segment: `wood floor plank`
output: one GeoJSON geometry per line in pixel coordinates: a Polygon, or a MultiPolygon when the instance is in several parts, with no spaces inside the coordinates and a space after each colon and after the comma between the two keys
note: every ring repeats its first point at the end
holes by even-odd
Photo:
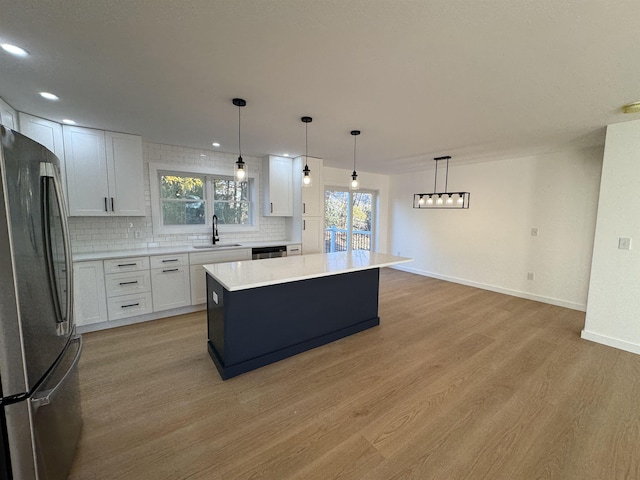
{"type": "Polygon", "coordinates": [[[389,269],[381,270],[380,326],[226,381],[221,380],[206,351],[206,319],[203,312],[87,334],[80,370],[84,427],[70,480],[320,479],[505,479],[528,478],[571,479],[640,479],[640,405],[640,357],[579,339],[585,313],[389,269]]]}

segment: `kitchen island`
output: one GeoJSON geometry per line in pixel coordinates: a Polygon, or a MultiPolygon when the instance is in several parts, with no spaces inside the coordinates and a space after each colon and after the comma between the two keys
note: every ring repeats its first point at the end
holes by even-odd
{"type": "Polygon", "coordinates": [[[206,265],[207,285],[208,351],[222,378],[227,379],[372,327],[379,324],[378,310],[379,268],[408,262],[413,259],[374,252],[356,251],[296,256],[206,265]]]}

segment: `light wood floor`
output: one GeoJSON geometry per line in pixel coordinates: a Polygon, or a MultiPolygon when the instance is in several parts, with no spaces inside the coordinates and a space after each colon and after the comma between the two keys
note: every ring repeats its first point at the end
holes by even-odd
{"type": "Polygon", "coordinates": [[[640,479],[640,357],[579,339],[584,320],[583,313],[384,268],[381,275],[380,326],[224,382],[207,355],[205,314],[199,313],[87,334],[80,369],[85,423],[82,438],[70,478],[74,480],[109,479],[222,479],[226,480],[431,479],[640,479]]]}

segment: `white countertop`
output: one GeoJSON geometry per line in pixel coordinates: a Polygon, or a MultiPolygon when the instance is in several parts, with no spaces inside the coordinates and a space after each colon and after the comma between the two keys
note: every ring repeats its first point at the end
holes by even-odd
{"type": "Polygon", "coordinates": [[[362,251],[293,256],[249,261],[241,261],[204,265],[205,270],[225,288],[230,291],[247,289],[339,274],[383,267],[409,262],[414,259],[381,253],[362,251]]]}
{"type": "Polygon", "coordinates": [[[207,248],[197,248],[193,245],[158,247],[137,248],[133,249],[96,252],[82,253],[73,254],[73,261],[87,261],[144,256],[157,255],[187,253],[218,251],[259,247],[282,246],[298,244],[301,243],[286,240],[242,242],[221,242],[215,245],[201,245],[207,248]],[[224,246],[227,244],[234,244],[234,246],[224,246]]]}

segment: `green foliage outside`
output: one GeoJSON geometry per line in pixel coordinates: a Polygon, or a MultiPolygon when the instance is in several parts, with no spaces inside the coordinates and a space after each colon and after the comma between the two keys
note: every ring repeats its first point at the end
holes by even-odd
{"type": "MultiPolygon", "coordinates": [[[[207,211],[206,204],[205,177],[198,177],[167,175],[161,175],[161,197],[164,225],[203,225],[207,223],[206,219],[207,211]]],[[[250,222],[249,201],[249,187],[248,182],[238,182],[234,180],[213,178],[212,182],[213,188],[213,213],[217,215],[219,224],[246,224],[250,222]]]]}

